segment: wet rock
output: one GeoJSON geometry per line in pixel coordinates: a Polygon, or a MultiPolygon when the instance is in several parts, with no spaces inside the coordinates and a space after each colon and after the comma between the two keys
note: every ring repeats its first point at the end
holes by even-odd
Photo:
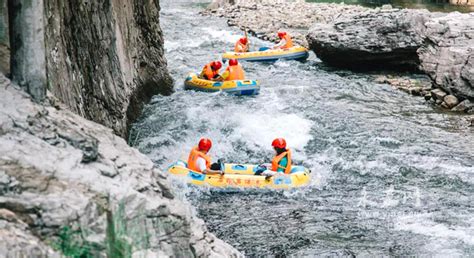
{"type": "Polygon", "coordinates": [[[448,95],[444,97],[444,102],[446,105],[448,109],[452,108],[458,104],[459,102],[457,98],[454,96],[452,95],[448,95]]]}
{"type": "Polygon", "coordinates": [[[424,24],[431,15],[427,10],[369,10],[339,17],[329,24],[315,23],[306,37],[310,47],[320,59],[334,66],[351,68],[359,70],[364,69],[385,69],[390,68],[404,70],[416,70],[419,64],[419,59],[416,52],[423,42],[423,36],[424,24]]]}
{"type": "Polygon", "coordinates": [[[454,12],[441,17],[435,17],[425,22],[426,28],[424,32],[424,43],[418,51],[421,63],[421,69],[429,75],[436,86],[451,94],[464,99],[466,98],[474,100],[474,13],[463,14],[454,12]]]}
{"type": "Polygon", "coordinates": [[[431,94],[433,98],[433,99],[443,101],[445,96],[447,95],[447,93],[440,89],[433,89],[432,91],[431,89],[431,94]]]}
{"type": "Polygon", "coordinates": [[[423,95],[425,99],[426,100],[430,100],[432,97],[431,92],[427,91],[425,91],[424,93],[423,91],[423,95]]]}
{"type": "Polygon", "coordinates": [[[474,113],[474,103],[466,99],[466,100],[461,101],[458,105],[451,109],[452,111],[463,112],[470,113],[474,113]]]}
{"type": "MultiPolygon", "coordinates": [[[[196,256],[205,257],[240,257],[239,252],[207,231],[203,222],[192,214],[191,208],[173,196],[171,188],[165,176],[161,176],[151,160],[137,150],[129,147],[123,139],[113,134],[111,129],[85,119],[66,109],[58,110],[51,106],[41,106],[32,102],[30,97],[13,87],[6,88],[2,83],[0,87],[0,121],[9,121],[1,124],[5,133],[0,136],[0,190],[0,205],[4,210],[0,211],[0,246],[0,253],[16,257],[53,257],[57,254],[45,244],[53,244],[63,240],[57,237],[65,232],[79,232],[73,240],[83,244],[92,242],[93,250],[89,255],[95,257],[105,257],[109,241],[123,241],[142,253],[155,253],[163,256],[184,257],[196,256]],[[94,149],[94,161],[84,162],[85,152],[90,153],[89,148],[94,149]],[[87,144],[88,139],[95,139],[97,144],[93,148],[87,144]],[[52,135],[58,135],[58,144],[51,144],[52,135]],[[122,228],[121,235],[115,234],[113,228],[122,228]]],[[[1,74],[0,81],[9,82],[1,74]]]]}

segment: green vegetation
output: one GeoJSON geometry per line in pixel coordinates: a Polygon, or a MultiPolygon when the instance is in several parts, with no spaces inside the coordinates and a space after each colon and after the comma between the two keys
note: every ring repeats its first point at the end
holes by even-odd
{"type": "Polygon", "coordinates": [[[115,212],[110,211],[106,211],[107,224],[106,233],[106,246],[88,242],[86,239],[88,230],[77,227],[66,226],[61,229],[55,241],[51,244],[53,248],[68,257],[81,258],[96,257],[98,253],[105,251],[108,257],[121,258],[126,258],[131,257],[133,250],[146,249],[149,245],[149,234],[146,228],[145,217],[141,216],[127,220],[125,209],[125,205],[121,202],[118,208],[115,212]]]}

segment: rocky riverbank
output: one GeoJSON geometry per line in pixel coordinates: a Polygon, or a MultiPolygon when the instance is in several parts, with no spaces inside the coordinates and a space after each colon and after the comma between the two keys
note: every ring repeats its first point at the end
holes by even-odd
{"type": "Polygon", "coordinates": [[[448,109],[470,113],[474,112],[474,14],[447,13],[434,13],[423,10],[394,9],[390,5],[374,9],[342,4],[317,4],[300,1],[293,2],[283,1],[255,1],[215,1],[203,14],[215,15],[227,18],[229,25],[234,25],[247,30],[257,37],[272,41],[276,41],[275,31],[282,30],[288,31],[296,38],[296,42],[311,48],[321,60],[333,66],[358,70],[400,70],[426,73],[431,79],[431,85],[427,85],[425,80],[415,80],[403,77],[398,78],[376,77],[376,82],[387,83],[415,95],[420,95],[448,109]]]}
{"type": "Polygon", "coordinates": [[[28,257],[32,256],[53,257],[76,255],[88,256],[133,257],[184,257],[239,257],[238,251],[208,232],[203,222],[192,215],[190,207],[175,198],[168,184],[165,174],[155,168],[153,162],[128,145],[123,139],[113,134],[112,130],[74,114],[63,105],[57,103],[53,106],[36,104],[5,77],[0,74],[0,253],[7,257],[28,257]]]}
{"type": "Polygon", "coordinates": [[[278,39],[276,33],[279,30],[284,30],[290,33],[296,43],[307,47],[306,35],[308,30],[316,22],[328,23],[340,16],[360,12],[367,8],[352,5],[336,4],[314,4],[301,1],[294,2],[265,0],[250,0],[248,1],[215,1],[201,14],[205,15],[213,15],[226,18],[229,25],[238,27],[243,30],[247,30],[252,35],[262,39],[274,42],[278,39]]]}

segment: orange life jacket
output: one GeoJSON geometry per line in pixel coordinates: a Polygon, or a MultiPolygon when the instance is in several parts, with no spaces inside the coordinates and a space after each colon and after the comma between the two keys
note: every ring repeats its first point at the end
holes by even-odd
{"type": "Polygon", "coordinates": [[[235,45],[234,50],[234,52],[246,52],[246,46],[247,48],[246,44],[241,43],[240,40],[238,40],[235,45]]]}
{"type": "Polygon", "coordinates": [[[283,49],[287,49],[293,47],[293,43],[291,38],[289,34],[288,34],[284,35],[284,36],[282,40],[285,40],[285,45],[284,45],[279,48],[283,49]]]}
{"type": "Polygon", "coordinates": [[[273,171],[277,171],[279,167],[280,168],[283,168],[285,174],[289,174],[290,173],[292,164],[291,159],[291,152],[292,151],[288,150],[285,152],[281,153],[281,154],[274,157],[272,161],[272,166],[271,170],[273,171]],[[285,167],[280,166],[279,164],[280,160],[286,156],[287,158],[287,166],[285,167]]]}
{"type": "Polygon", "coordinates": [[[245,75],[244,71],[240,65],[239,63],[238,65],[230,66],[227,67],[226,72],[228,75],[225,79],[226,81],[233,80],[243,80],[245,79],[245,75]]]}
{"type": "Polygon", "coordinates": [[[206,163],[206,168],[209,169],[211,164],[211,160],[210,156],[207,155],[200,151],[199,150],[197,146],[193,147],[190,153],[188,160],[188,168],[194,171],[201,172],[199,167],[197,166],[196,162],[199,157],[205,159],[206,163]]]}
{"type": "Polygon", "coordinates": [[[203,67],[203,69],[201,73],[201,77],[205,78],[206,79],[210,80],[214,79],[215,76],[218,75],[218,70],[213,70],[211,66],[212,61],[211,63],[207,64],[203,67]]]}

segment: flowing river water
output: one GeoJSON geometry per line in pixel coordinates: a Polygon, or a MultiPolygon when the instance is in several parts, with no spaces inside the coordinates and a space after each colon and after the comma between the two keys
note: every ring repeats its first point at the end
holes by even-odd
{"type": "MultiPolygon", "coordinates": [[[[169,69],[175,80],[175,93],[170,96],[155,96],[145,109],[142,118],[133,126],[129,142],[147,155],[164,171],[170,163],[187,155],[189,150],[203,136],[211,138],[214,144],[210,154],[216,159],[223,158],[229,162],[255,164],[269,162],[273,154],[270,142],[276,137],[285,137],[294,154],[294,162],[312,169],[312,183],[309,187],[286,191],[264,190],[220,190],[187,186],[176,182],[176,192],[195,206],[197,215],[205,220],[208,228],[220,238],[231,244],[247,256],[280,255],[301,256],[324,255],[350,256],[354,255],[389,256],[469,256],[474,254],[474,131],[462,116],[443,112],[427,103],[421,98],[408,95],[387,85],[375,84],[370,80],[369,75],[328,68],[312,54],[307,62],[280,61],[273,64],[243,63],[248,78],[260,79],[262,86],[259,96],[241,97],[183,90],[183,80],[190,71],[198,72],[207,61],[220,58],[220,53],[233,47],[233,42],[242,35],[236,28],[228,27],[224,19],[213,17],[202,17],[197,13],[204,7],[189,1],[161,1],[161,24],[165,38],[165,49],[169,69]]],[[[271,44],[251,37],[254,48],[271,44]]]]}

